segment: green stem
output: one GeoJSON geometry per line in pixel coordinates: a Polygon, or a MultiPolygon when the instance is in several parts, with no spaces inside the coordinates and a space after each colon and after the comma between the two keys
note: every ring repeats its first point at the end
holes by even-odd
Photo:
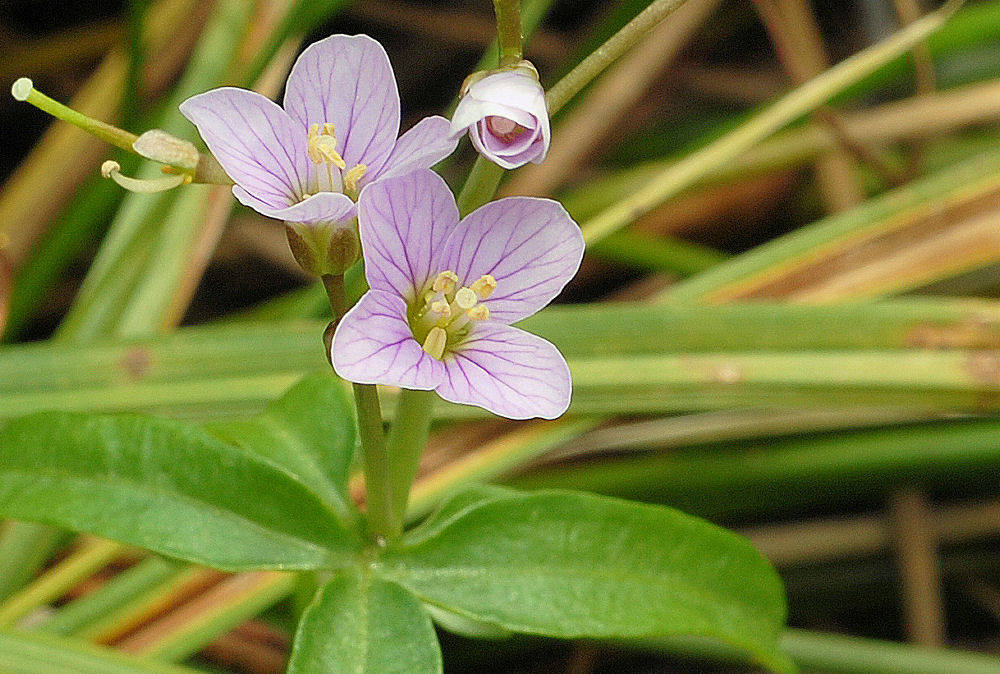
{"type": "Polygon", "coordinates": [[[494,0],[494,6],[496,15],[499,53],[499,66],[502,67],[515,64],[522,59],[523,47],[523,42],[520,0],[494,0]]]}
{"type": "Polygon", "coordinates": [[[43,94],[34,88],[31,80],[27,78],[19,78],[13,85],[11,91],[13,96],[18,100],[27,102],[58,119],[68,122],[89,133],[117,147],[129,152],[134,153],[132,145],[138,137],[131,133],[90,117],[68,107],[43,94]]]}
{"type": "Polygon", "coordinates": [[[553,115],[568,101],[608,66],[632,47],[652,28],[682,5],[687,0],[656,0],[586,58],[547,92],[546,97],[549,114],[553,115]]]}
{"type": "Polygon", "coordinates": [[[387,443],[387,452],[390,459],[390,468],[393,520],[397,522],[404,521],[410,490],[416,475],[421,455],[427,442],[432,416],[433,405],[437,397],[435,391],[412,390],[404,389],[400,395],[387,443]]]}
{"type": "MultiPolygon", "coordinates": [[[[373,536],[389,539],[399,534],[402,528],[401,521],[393,518],[391,467],[385,441],[381,411],[377,389],[374,385],[354,383],[353,388],[358,418],[359,434],[361,442],[366,489],[367,517],[370,531],[373,536]]],[[[341,319],[349,309],[343,275],[328,275],[323,275],[322,280],[329,300],[335,323],[341,319]]],[[[332,331],[328,330],[328,335],[332,335],[332,331]]]]}
{"type": "Polygon", "coordinates": [[[491,200],[504,174],[504,169],[479,155],[462,188],[457,199],[457,203],[462,217],[491,200]]]}

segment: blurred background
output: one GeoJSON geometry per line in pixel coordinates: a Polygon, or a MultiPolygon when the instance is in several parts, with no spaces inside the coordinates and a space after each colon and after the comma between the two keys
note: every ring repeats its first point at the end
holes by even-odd
{"type": "MultiPolygon", "coordinates": [[[[1000,653],[1000,306],[994,302],[1000,283],[1000,0],[971,1],[925,42],[732,160],[708,167],[625,227],[592,240],[583,267],[550,317],[535,322],[580,368],[572,414],[561,422],[520,425],[447,409],[442,412],[415,496],[415,517],[433,504],[440,481],[486,479],[534,487],[572,487],[671,504],[744,533],[776,564],[787,585],[791,627],[786,646],[818,671],[919,671],[875,668],[875,655],[857,645],[858,663],[822,664],[817,631],[930,646],[1000,653]],[[656,356],[669,374],[632,377],[627,359],[656,356]],[[600,371],[594,363],[618,354],[624,366],[600,371]]],[[[128,175],[157,175],[151,168],[7,95],[0,96],[0,420],[48,406],[138,410],[202,419],[251,413],[288,386],[288,376],[324,366],[319,337],[327,311],[324,294],[294,265],[281,225],[235,204],[226,187],[196,186],[153,197],[130,195],[98,175],[102,161],[115,157],[128,175]],[[235,379],[264,361],[275,379],[236,390],[235,379]],[[149,382],[144,399],[128,387],[149,382]]],[[[41,92],[136,133],[155,126],[197,140],[175,106],[189,95],[223,84],[248,86],[278,99],[294,56],[309,42],[333,33],[368,33],[386,47],[399,84],[405,129],[427,114],[448,114],[462,81],[490,52],[494,31],[492,4],[484,0],[263,2],[175,0],[69,3],[0,0],[0,84],[27,75],[41,92]]],[[[548,160],[508,174],[500,193],[557,197],[584,226],[703,147],[718,142],[796,86],[941,5],[919,0],[690,0],[558,113],[548,160]]],[[[444,637],[446,672],[740,672],[752,669],[628,647],[524,639],[483,642],[444,637]]],[[[525,0],[526,50],[548,88],[649,3],[643,1],[525,0]]],[[[292,625],[292,600],[277,596],[170,655],[224,672],[281,672],[292,625]]],[[[141,654],[189,616],[226,607],[225,576],[212,572],[180,590],[155,587],[169,599],[135,617],[123,633],[84,632],[76,636],[141,654]]],[[[31,556],[0,558],[0,597],[12,594],[82,545],[53,533],[31,556]]],[[[119,555],[48,604],[56,613],[135,566],[135,557],[119,555]]],[[[438,169],[457,189],[475,158],[465,141],[438,169]]]]}

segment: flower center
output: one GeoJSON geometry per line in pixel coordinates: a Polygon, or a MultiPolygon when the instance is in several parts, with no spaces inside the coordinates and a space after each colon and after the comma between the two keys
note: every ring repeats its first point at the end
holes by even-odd
{"type": "Polygon", "coordinates": [[[485,120],[489,132],[504,143],[509,143],[528,131],[527,128],[508,118],[499,116],[487,116],[485,120]]]}
{"type": "Polygon", "coordinates": [[[469,333],[472,321],[489,319],[489,308],[479,302],[488,298],[496,290],[497,283],[491,275],[484,275],[469,286],[459,286],[459,280],[456,274],[450,270],[439,273],[428,290],[423,293],[410,317],[410,326],[414,337],[422,346],[423,350],[440,361],[448,347],[469,333]]]}
{"type": "Polygon", "coordinates": [[[313,183],[309,187],[313,193],[306,192],[302,196],[303,200],[319,192],[342,192],[356,200],[358,195],[359,182],[367,171],[367,166],[359,163],[347,171],[346,163],[336,148],[337,143],[334,124],[326,123],[314,124],[310,127],[308,134],[307,156],[319,168],[315,173],[313,183]]]}

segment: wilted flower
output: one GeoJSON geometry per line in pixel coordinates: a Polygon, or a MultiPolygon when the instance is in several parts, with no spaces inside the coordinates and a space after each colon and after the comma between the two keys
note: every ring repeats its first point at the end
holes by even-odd
{"type": "Polygon", "coordinates": [[[359,224],[369,290],[341,320],[332,341],[332,360],[338,375],[357,383],[397,385],[408,389],[435,390],[448,401],[477,405],[508,418],[557,417],[567,410],[572,386],[567,364],[556,348],[546,340],[509,325],[538,311],[554,298],[577,271],[585,248],[580,230],[560,204],[548,199],[513,197],[489,203],[460,221],[455,200],[442,178],[427,170],[381,181],[364,189],[359,202],[359,224]]]}
{"type": "Polygon", "coordinates": [[[400,102],[391,66],[382,45],[367,36],[334,35],[310,45],[299,57],[288,76],[283,108],[256,92],[230,87],[218,88],[189,98],[179,108],[197,127],[205,143],[234,182],[233,193],[240,202],[265,215],[289,222],[309,223],[347,220],[355,215],[354,199],[365,185],[385,177],[432,166],[453,151],[456,142],[448,137],[448,120],[437,116],[425,118],[399,138],[400,102]]]}
{"type": "Polygon", "coordinates": [[[516,168],[528,162],[539,163],[547,156],[550,140],[550,123],[543,90],[532,69],[522,68],[495,73],[474,81],[470,85],[458,104],[451,122],[451,135],[456,138],[468,129],[472,143],[479,153],[506,169],[516,168]]]}

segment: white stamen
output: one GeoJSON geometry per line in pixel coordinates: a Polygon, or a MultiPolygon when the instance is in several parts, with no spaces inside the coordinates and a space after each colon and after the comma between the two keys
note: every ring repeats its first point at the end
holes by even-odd
{"type": "Polygon", "coordinates": [[[14,82],[11,88],[11,93],[14,98],[19,101],[26,101],[33,89],[33,84],[32,80],[26,77],[21,77],[14,82]]]}
{"type": "Polygon", "coordinates": [[[101,167],[101,175],[112,180],[126,190],[136,193],[156,193],[166,191],[191,182],[191,176],[187,174],[178,174],[155,179],[138,179],[126,176],[120,173],[121,165],[111,159],[103,163],[101,167]]]}

